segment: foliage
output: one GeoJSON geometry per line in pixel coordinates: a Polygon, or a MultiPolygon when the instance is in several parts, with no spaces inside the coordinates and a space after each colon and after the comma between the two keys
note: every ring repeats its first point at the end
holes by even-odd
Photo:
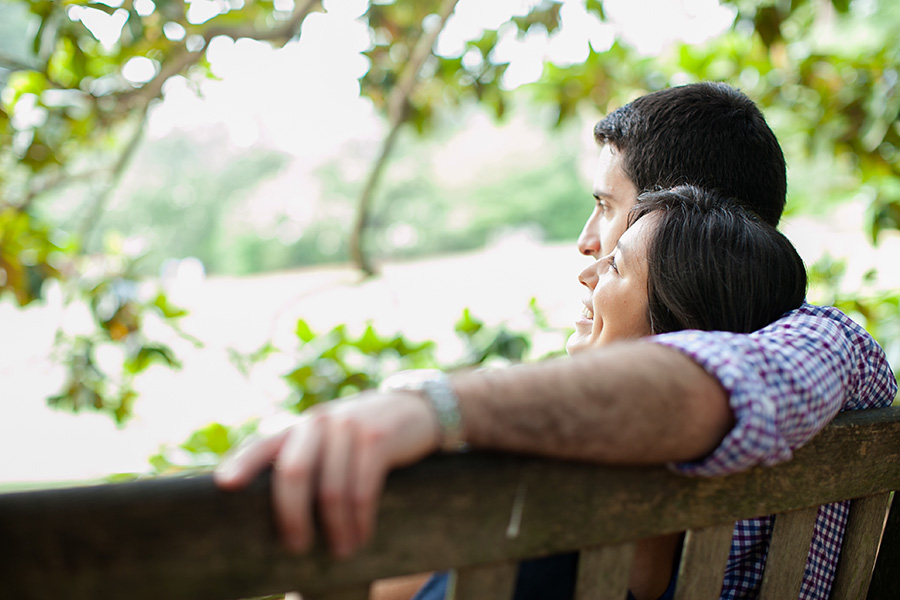
{"type": "Polygon", "coordinates": [[[206,77],[205,51],[211,40],[220,35],[253,37],[283,44],[294,36],[315,2],[298,3],[291,12],[279,10],[271,1],[245,2],[240,10],[200,18],[190,12],[197,7],[182,2],[104,3],[75,0],[66,2],[26,1],[0,4],[0,23],[9,30],[0,46],[0,282],[0,294],[11,293],[21,306],[39,299],[48,279],[64,279],[67,300],[90,306],[94,330],[74,336],[59,334],[56,349],[70,374],[62,392],[48,400],[51,404],[75,410],[90,407],[109,412],[120,423],[128,418],[134,398],[133,377],[155,362],[176,368],[178,361],[167,346],[150,342],[140,328],[151,310],[170,321],[178,314],[161,295],[158,302],[138,300],[131,292],[137,285],[131,267],[112,257],[93,260],[86,252],[100,249],[90,245],[90,233],[137,146],[150,103],[161,96],[164,84],[173,76],[193,70],[206,77]],[[35,205],[51,191],[80,180],[94,185],[88,205],[78,210],[84,217],[80,227],[67,231],[40,215],[35,205]],[[97,347],[111,344],[118,347],[119,364],[115,375],[97,365],[97,347]]]}
{"type": "Polygon", "coordinates": [[[256,184],[280,170],[286,158],[274,152],[250,151],[232,155],[222,150],[223,140],[214,138],[200,146],[178,136],[147,145],[135,156],[142,166],[141,170],[123,178],[117,198],[121,202],[111,202],[99,223],[104,229],[115,231],[126,238],[142,240],[146,252],[141,261],[144,275],[158,274],[160,265],[170,258],[192,256],[200,259],[207,273],[220,273],[241,260],[236,254],[235,239],[255,233],[240,217],[240,202],[256,184]]]}
{"type": "Polygon", "coordinates": [[[59,279],[62,275],[61,269],[66,258],[67,249],[65,240],[54,240],[52,236],[53,232],[47,225],[36,220],[28,213],[9,207],[0,207],[0,293],[7,292],[12,294],[20,306],[25,306],[40,296],[41,286],[46,279],[59,279]]]}
{"type": "MultiPolygon", "coordinates": [[[[501,81],[508,64],[494,61],[492,57],[501,37],[499,31],[489,29],[482,32],[479,38],[466,41],[462,54],[449,57],[431,53],[426,60],[420,82],[406,99],[405,120],[411,123],[419,133],[429,131],[442,110],[455,109],[473,100],[487,107],[499,118],[505,114],[508,102],[508,93],[501,87],[501,81]]],[[[371,5],[365,15],[370,28],[373,47],[366,54],[372,65],[360,81],[362,94],[370,98],[377,108],[387,111],[389,95],[399,81],[417,40],[439,8],[437,0],[423,1],[401,0],[389,3],[371,5]]],[[[560,2],[545,0],[537,3],[526,15],[511,18],[503,27],[511,28],[521,35],[537,30],[552,34],[559,26],[560,2]]]]}
{"type": "MultiPolygon", "coordinates": [[[[463,343],[463,353],[444,365],[437,360],[434,341],[413,342],[401,334],[380,334],[370,322],[359,336],[350,333],[346,325],[340,324],[325,333],[315,333],[303,319],[297,321],[295,333],[299,348],[291,355],[296,366],[283,376],[292,391],[284,404],[289,411],[299,413],[317,404],[378,387],[385,378],[404,369],[437,368],[449,371],[486,366],[512,365],[529,359],[531,340],[538,332],[559,336],[558,348],[562,348],[571,331],[555,329],[549,325],[543,312],[532,298],[529,306],[530,322],[523,331],[514,330],[504,323],[490,325],[472,315],[469,309],[465,309],[453,328],[463,343]]],[[[237,427],[230,427],[215,423],[194,432],[186,442],[176,447],[165,447],[149,460],[154,474],[176,473],[215,465],[229,449],[257,431],[258,420],[237,427]]],[[[231,357],[237,368],[246,375],[255,366],[282,351],[268,343],[248,355],[233,351],[231,357]]]]}
{"type": "Polygon", "coordinates": [[[256,432],[259,421],[251,421],[240,426],[231,427],[217,423],[212,423],[192,433],[186,441],[176,446],[162,446],[158,453],[150,457],[151,475],[169,475],[189,472],[213,466],[218,463],[227,452],[256,432]]]}
{"type": "Polygon", "coordinates": [[[136,269],[138,261],[123,251],[110,248],[105,255],[90,257],[79,257],[78,276],[62,283],[60,291],[65,300],[68,322],[63,322],[57,332],[55,350],[60,364],[65,365],[67,377],[61,392],[47,399],[51,406],[70,410],[95,409],[109,414],[121,425],[131,416],[132,406],[137,397],[133,384],[136,377],[156,363],[171,368],[180,368],[180,363],[169,346],[149,336],[145,323],[149,320],[169,324],[177,330],[177,320],[187,313],[171,304],[164,292],[155,286],[142,284],[136,269]]]}
{"type": "Polygon", "coordinates": [[[86,152],[102,159],[104,147],[114,143],[118,128],[145,112],[150,102],[160,96],[166,80],[193,67],[204,70],[205,50],[215,36],[250,37],[285,42],[295,34],[297,25],[312,7],[300,4],[293,13],[277,10],[272,2],[248,2],[238,11],[228,11],[201,22],[192,12],[192,5],[180,2],[126,3],[120,7],[85,1],[52,2],[17,2],[4,8],[4,18],[15,19],[33,31],[29,50],[6,58],[0,126],[5,143],[0,148],[0,160],[12,176],[5,180],[1,191],[7,203],[17,206],[29,202],[44,190],[84,171],[74,171],[94,162],[84,161],[86,152]],[[120,25],[118,36],[106,36],[113,25],[120,25]]]}
{"type": "MultiPolygon", "coordinates": [[[[489,326],[465,310],[453,328],[463,343],[464,353],[450,364],[438,364],[433,341],[412,342],[402,334],[385,335],[377,332],[373,324],[369,323],[361,334],[354,336],[342,323],[323,334],[314,332],[304,320],[298,320],[295,332],[299,348],[293,358],[297,366],[284,376],[293,391],[286,405],[291,411],[300,412],[316,404],[375,388],[388,376],[398,371],[409,369],[440,368],[451,371],[490,364],[520,362],[526,358],[532,332],[515,332],[504,324],[489,326]]],[[[550,329],[542,318],[542,314],[532,301],[533,331],[550,329]]],[[[266,358],[270,352],[265,352],[260,358],[266,358]]]]}
{"type": "Polygon", "coordinates": [[[873,270],[865,272],[861,281],[852,281],[848,273],[846,261],[827,255],[808,268],[810,282],[817,296],[814,301],[821,304],[835,306],[865,328],[884,348],[890,364],[894,367],[895,375],[900,375],[900,290],[880,290],[870,285],[877,275],[873,270]]]}
{"type": "Polygon", "coordinates": [[[295,332],[300,344],[297,360],[298,366],[284,377],[294,391],[287,405],[292,411],[300,412],[316,404],[377,387],[386,371],[434,366],[433,342],[412,343],[401,334],[390,336],[380,336],[370,323],[358,338],[350,334],[344,324],[338,325],[325,334],[318,334],[312,331],[305,321],[299,319],[295,332]]]}
{"type": "MultiPolygon", "coordinates": [[[[546,138],[537,152],[509,158],[499,156],[481,171],[471,172],[468,167],[458,167],[464,173],[454,181],[436,172],[442,166],[435,157],[457,131],[456,123],[436,123],[432,134],[422,138],[407,136],[395,151],[392,163],[401,176],[385,177],[379,196],[391,200],[378,205],[371,215],[369,249],[380,259],[407,258],[482,248],[507,231],[524,230],[545,241],[569,241],[581,227],[592,202],[577,171],[578,157],[577,131],[572,126],[546,138]]],[[[330,214],[322,216],[305,231],[302,238],[287,248],[268,248],[266,256],[283,261],[283,268],[347,259],[346,236],[334,236],[352,209],[352,198],[359,184],[349,179],[336,161],[323,166],[318,172],[323,196],[329,199],[330,214]],[[323,246],[318,253],[311,246],[317,238],[334,242],[333,246],[323,246]]],[[[524,111],[528,116],[527,121],[539,120],[539,110],[524,111]]],[[[461,164],[477,164],[476,160],[459,158],[461,164]]]]}
{"type": "MultiPolygon", "coordinates": [[[[153,363],[178,364],[167,348],[148,339],[141,327],[151,317],[173,322],[179,311],[160,309],[153,294],[136,297],[135,266],[90,255],[107,251],[91,234],[103,215],[116,222],[108,203],[137,149],[146,115],[171,78],[179,75],[195,83],[211,76],[205,52],[215,37],[249,38],[281,45],[300,34],[303,20],[320,5],[314,0],[215,3],[15,0],[0,5],[0,292],[23,306],[40,300],[57,280],[70,301],[90,308],[95,329],[80,336],[60,336],[61,360],[71,368],[70,383],[53,402],[68,407],[99,406],[121,421],[127,417],[132,400],[130,378],[153,363]],[[87,202],[68,213],[80,215],[80,224],[62,224],[51,216],[59,212],[50,206],[75,184],[88,186],[87,202]],[[121,359],[116,375],[97,367],[96,351],[113,345],[121,359]],[[212,14],[200,15],[201,4],[218,7],[212,14]]],[[[638,94],[689,81],[714,78],[737,84],[762,105],[786,149],[792,170],[791,205],[821,207],[826,196],[837,202],[861,198],[868,202],[868,234],[875,242],[888,230],[900,229],[900,37],[896,36],[900,8],[890,1],[852,2],[845,0],[722,0],[736,12],[732,29],[706,44],[678,45],[656,57],[641,56],[621,39],[604,48],[591,47],[586,59],[576,64],[545,64],[541,80],[527,88],[532,102],[547,109],[546,124],[560,126],[579,118],[586,105],[604,112],[638,94]]],[[[554,35],[561,23],[561,3],[545,0],[466,41],[454,56],[435,53],[432,42],[456,3],[452,0],[396,0],[371,4],[361,17],[369,26],[369,68],[360,80],[360,90],[387,119],[390,131],[360,197],[374,196],[380,208],[360,202],[359,225],[384,227],[414,203],[428,202],[428,187],[409,186],[407,195],[394,194],[402,185],[379,188],[376,183],[401,130],[430,135],[445,118],[474,103],[502,119],[517,109],[503,79],[508,69],[496,50],[504,36],[554,35]]],[[[893,296],[871,294],[865,302],[843,291],[833,300],[865,319],[888,348],[898,337],[892,324],[893,296]]],[[[488,189],[482,202],[489,210],[468,222],[486,239],[496,219],[516,220],[511,211],[489,201],[503,192],[488,189]]],[[[336,233],[334,223],[326,223],[317,235],[300,240],[288,253],[307,253],[336,233]]],[[[556,224],[567,199],[561,190],[534,219],[556,224]]],[[[522,186],[563,188],[550,177],[523,178],[522,186]]],[[[332,347],[354,347],[362,339],[334,333],[332,347]]],[[[277,158],[260,156],[256,176],[277,169],[277,158]]],[[[237,245],[272,262],[252,239],[238,237],[237,245]]],[[[606,21],[602,2],[591,0],[584,5],[589,14],[606,21]]],[[[203,257],[212,264],[218,252],[213,243],[203,257]]],[[[183,213],[171,206],[166,211],[173,221],[183,213]]],[[[205,224],[217,218],[201,210],[205,224]]],[[[143,197],[157,202],[166,192],[143,197]]],[[[448,235],[451,246],[465,243],[448,235]]]]}
{"type": "MultiPolygon", "coordinates": [[[[889,3],[876,3],[876,13],[868,17],[848,12],[846,3],[835,1],[833,12],[821,3],[805,2],[795,3],[789,8],[781,3],[767,3],[739,14],[734,31],[703,51],[681,50],[681,66],[698,77],[715,76],[742,82],[750,95],[775,112],[782,140],[795,160],[802,157],[820,157],[852,177],[830,181],[837,188],[832,194],[872,189],[869,231],[873,241],[884,228],[896,228],[900,223],[894,218],[900,208],[897,183],[900,172],[898,149],[900,133],[896,125],[900,104],[898,73],[900,66],[900,45],[895,34],[899,14],[889,3]],[[741,40],[739,34],[753,26],[757,35],[741,40]]],[[[792,193],[803,193],[795,187],[792,193]]]]}

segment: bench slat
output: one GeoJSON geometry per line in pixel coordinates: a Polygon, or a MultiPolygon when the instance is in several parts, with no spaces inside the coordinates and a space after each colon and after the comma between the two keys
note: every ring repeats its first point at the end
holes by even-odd
{"type": "Polygon", "coordinates": [[[897,567],[900,563],[900,503],[895,492],[889,515],[885,527],[867,598],[869,600],[896,600],[900,595],[900,578],[896,574],[897,567]]]}
{"type": "Polygon", "coordinates": [[[819,507],[810,507],[777,515],[775,519],[760,594],[760,600],[779,600],[787,598],[796,598],[799,594],[819,507]]]}
{"type": "Polygon", "coordinates": [[[445,600],[478,600],[487,598],[501,600],[512,599],[518,567],[518,563],[497,563],[489,565],[461,568],[456,571],[453,583],[448,588],[448,592],[445,600]]]}
{"type": "Polygon", "coordinates": [[[674,600],[715,600],[719,598],[733,534],[734,523],[688,531],[685,537],[684,548],[679,568],[678,580],[674,600]]]}
{"type": "Polygon", "coordinates": [[[837,571],[831,595],[832,600],[861,600],[865,598],[874,566],[878,548],[877,541],[881,536],[890,502],[890,492],[853,500],[851,503],[847,526],[843,542],[837,571]]]}
{"type": "Polygon", "coordinates": [[[366,585],[349,589],[341,590],[333,592],[313,595],[304,595],[302,600],[368,600],[370,593],[370,586],[366,585]]]}
{"type": "MultiPolygon", "coordinates": [[[[20,598],[65,598],[69,600],[221,600],[268,595],[296,589],[311,595],[364,584],[377,579],[467,565],[492,564],[633,540],[900,489],[900,407],[845,412],[787,463],[719,478],[689,478],[662,468],[603,467],[545,459],[494,454],[439,455],[389,475],[381,501],[375,540],[349,561],[334,561],[322,543],[301,558],[287,552],[278,539],[267,476],[261,477],[244,490],[230,493],[217,489],[209,475],[96,486],[0,494],[0,596],[20,598]],[[510,514],[524,479],[528,484],[527,526],[509,537],[510,514]]],[[[900,530],[875,565],[884,582],[883,598],[899,598],[900,579],[885,570],[900,564],[900,530]]]]}
{"type": "Polygon", "coordinates": [[[629,577],[634,556],[635,544],[630,542],[617,545],[582,550],[579,556],[578,571],[575,600],[623,600],[626,596],[629,577]]]}

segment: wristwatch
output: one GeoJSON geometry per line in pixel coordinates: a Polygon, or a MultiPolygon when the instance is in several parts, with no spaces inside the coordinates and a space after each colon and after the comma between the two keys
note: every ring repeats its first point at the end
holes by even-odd
{"type": "Polygon", "coordinates": [[[426,399],[436,415],[441,437],[440,447],[443,452],[460,452],[467,449],[467,445],[463,438],[461,414],[459,408],[459,400],[450,383],[449,379],[445,373],[436,369],[413,369],[399,372],[384,380],[379,388],[382,391],[396,391],[400,390],[421,392],[422,396],[426,399]]]}

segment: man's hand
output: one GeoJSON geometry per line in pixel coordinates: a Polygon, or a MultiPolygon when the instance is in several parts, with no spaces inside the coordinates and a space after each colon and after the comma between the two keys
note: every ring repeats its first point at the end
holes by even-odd
{"type": "Polygon", "coordinates": [[[280,434],[247,444],[223,462],[214,474],[219,487],[232,490],[243,487],[270,464],[274,465],[272,489],[274,508],[280,531],[287,547],[295,553],[310,550],[314,537],[313,503],[317,502],[327,538],[334,555],[339,558],[347,558],[372,537],[378,501],[385,478],[390,469],[417,461],[436,450],[439,444],[439,431],[436,417],[427,402],[413,392],[392,392],[388,393],[368,393],[314,407],[303,414],[297,424],[280,434]]]}

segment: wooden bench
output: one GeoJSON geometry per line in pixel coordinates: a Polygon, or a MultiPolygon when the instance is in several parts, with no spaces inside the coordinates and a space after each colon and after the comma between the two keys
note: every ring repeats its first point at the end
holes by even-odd
{"type": "Polygon", "coordinates": [[[525,457],[477,454],[435,457],[391,475],[381,504],[376,539],[366,550],[347,562],[333,561],[321,548],[300,559],[283,552],[278,542],[269,505],[268,482],[264,477],[244,492],[227,494],[216,489],[208,475],[0,495],[0,598],[77,600],[81,599],[226,600],[301,590],[305,599],[363,599],[372,580],[451,567],[456,569],[456,598],[509,598],[519,559],[580,549],[578,598],[622,600],[635,538],[687,529],[677,598],[696,600],[717,598],[734,520],[777,512],[762,598],[796,599],[817,505],[854,498],[833,598],[900,598],[900,577],[888,570],[900,565],[900,509],[892,511],[884,528],[892,491],[900,488],[900,407],[844,414],[786,464],[716,479],[686,478],[659,468],[610,468],[525,457]],[[883,527],[881,551],[876,555],[883,527]]]}

